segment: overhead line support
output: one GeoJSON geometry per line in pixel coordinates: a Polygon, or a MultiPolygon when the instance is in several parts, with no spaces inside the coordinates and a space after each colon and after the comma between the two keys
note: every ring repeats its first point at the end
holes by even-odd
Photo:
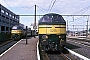
{"type": "MultiPolygon", "coordinates": [[[[61,15],[61,16],[90,16],[90,15],[61,15]]],[[[38,15],[19,15],[19,16],[43,16],[43,15],[40,15],[38,14],[38,15]]],[[[35,13],[36,14],[36,12],[35,13]]],[[[17,15],[18,16],[18,15],[17,15]]]]}

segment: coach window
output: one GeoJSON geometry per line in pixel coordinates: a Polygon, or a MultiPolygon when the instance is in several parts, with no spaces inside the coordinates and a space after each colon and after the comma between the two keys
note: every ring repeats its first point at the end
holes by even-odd
{"type": "Polygon", "coordinates": [[[14,18],[14,16],[11,17],[14,18]]]}
{"type": "Polygon", "coordinates": [[[11,17],[11,14],[8,15],[11,17]]]}
{"type": "Polygon", "coordinates": [[[6,15],[8,15],[8,12],[6,12],[6,15]]]}
{"type": "Polygon", "coordinates": [[[16,18],[15,14],[14,16],[14,20],[16,18]]]}
{"type": "Polygon", "coordinates": [[[18,19],[16,17],[15,15],[15,19],[18,19]]]}
{"type": "Polygon", "coordinates": [[[4,13],[4,10],[2,8],[1,12],[4,13]]]}

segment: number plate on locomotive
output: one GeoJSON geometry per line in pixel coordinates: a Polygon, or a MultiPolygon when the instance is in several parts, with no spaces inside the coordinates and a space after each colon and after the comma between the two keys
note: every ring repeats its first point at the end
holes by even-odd
{"type": "Polygon", "coordinates": [[[50,32],[57,32],[57,30],[55,29],[50,29],[50,32]]]}

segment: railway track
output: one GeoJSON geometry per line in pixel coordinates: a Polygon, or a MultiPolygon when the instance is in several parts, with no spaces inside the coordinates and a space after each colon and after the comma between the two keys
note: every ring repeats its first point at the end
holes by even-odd
{"type": "Polygon", "coordinates": [[[90,47],[90,39],[82,38],[67,38],[67,41],[70,41],[75,43],[81,45],[88,47],[90,47]]]}
{"type": "Polygon", "coordinates": [[[41,52],[42,56],[42,60],[77,60],[73,58],[75,57],[72,58],[72,56],[68,54],[63,54],[65,53],[57,51],[53,52],[48,51],[50,52],[46,52],[42,50],[41,52]]]}
{"type": "MultiPolygon", "coordinates": [[[[90,42],[89,41],[88,42],[84,40],[75,40],[75,39],[71,39],[71,40],[69,40],[69,41],[67,40],[68,42],[72,42],[73,41],[73,43],[77,44],[75,46],[71,44],[73,48],[73,49],[71,48],[73,51],[77,52],[77,55],[75,56],[74,54],[68,53],[66,55],[65,53],[61,52],[60,53],[52,52],[51,54],[50,52],[45,52],[42,50],[43,53],[42,52],[43,60],[80,60],[80,59],[83,59],[85,58],[88,59],[90,55],[88,55],[89,51],[90,51],[88,47],[90,47],[90,42]],[[81,44],[81,45],[77,46],[78,44],[81,44]],[[82,46],[82,45],[85,45],[85,46],[82,46]],[[80,57],[82,56],[83,58],[80,57]],[[80,55],[78,56],[78,55],[80,55]],[[87,46],[87,47],[86,47],[87,46]],[[78,47],[78,48],[77,48],[78,47]],[[84,47],[85,47],[85,48],[84,47]],[[84,51],[84,52],[83,51],[84,51]],[[85,57],[86,56],[86,57],[85,57]]],[[[64,51],[65,52],[65,51],[64,51]]]]}
{"type": "Polygon", "coordinates": [[[10,41],[5,42],[1,44],[0,45],[0,55],[13,45],[18,41],[14,41],[10,40],[10,41]]]}
{"type": "Polygon", "coordinates": [[[68,60],[62,56],[63,55],[57,54],[48,54],[48,55],[50,58],[50,60],[68,60]]]}
{"type": "Polygon", "coordinates": [[[85,42],[90,42],[90,39],[84,38],[78,38],[80,37],[76,38],[71,38],[67,37],[67,40],[75,40],[85,42]]]}
{"type": "Polygon", "coordinates": [[[8,40],[10,41],[7,41],[0,43],[0,47],[1,47],[11,42],[12,42],[12,40],[8,40]]]}
{"type": "MultiPolygon", "coordinates": [[[[0,43],[0,55],[5,51],[15,44],[16,43],[19,41],[15,41],[10,39],[10,40],[0,43]]],[[[26,38],[30,38],[32,37],[28,37],[26,38]]]]}
{"type": "Polygon", "coordinates": [[[90,53],[89,55],[90,51],[90,42],[88,42],[84,40],[80,39],[82,40],[71,39],[68,39],[67,42],[67,46],[66,47],[73,51],[77,53],[76,55],[78,56],[76,57],[78,60],[83,59],[87,58],[85,59],[90,60],[90,53]],[[85,58],[80,57],[83,56],[85,58]]]}
{"type": "Polygon", "coordinates": [[[50,54],[48,54],[48,55],[50,59],[51,60],[73,60],[66,55],[61,52],[60,53],[50,54]]]}
{"type": "Polygon", "coordinates": [[[85,41],[79,40],[72,39],[74,40],[68,39],[68,41],[74,42],[74,43],[85,46],[90,47],[90,42],[88,42],[84,40],[85,41]]]}

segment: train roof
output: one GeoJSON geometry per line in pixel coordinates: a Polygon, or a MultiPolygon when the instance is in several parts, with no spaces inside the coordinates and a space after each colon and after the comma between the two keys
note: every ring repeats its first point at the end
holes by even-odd
{"type": "Polygon", "coordinates": [[[16,25],[12,27],[12,29],[17,30],[23,30],[25,28],[19,25],[16,25]]]}
{"type": "Polygon", "coordinates": [[[66,24],[66,23],[62,16],[58,14],[52,13],[48,13],[50,14],[46,14],[39,20],[39,24],[47,23],[51,24],[49,23],[61,24],[66,24]]]}

